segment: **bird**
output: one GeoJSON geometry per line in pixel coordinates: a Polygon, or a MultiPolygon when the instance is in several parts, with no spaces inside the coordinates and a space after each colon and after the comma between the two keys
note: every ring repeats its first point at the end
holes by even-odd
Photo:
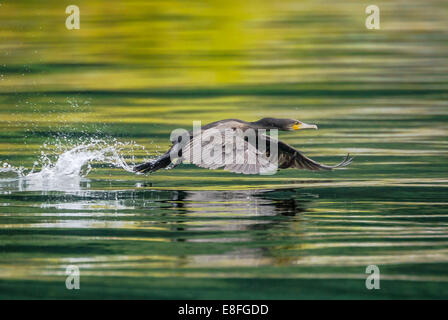
{"type": "Polygon", "coordinates": [[[173,144],[166,153],[152,160],[135,166],[133,170],[138,173],[152,173],[163,168],[171,169],[182,163],[189,162],[203,168],[213,169],[222,168],[233,173],[252,174],[273,174],[279,169],[295,168],[314,171],[339,169],[347,166],[354,160],[349,154],[338,164],[333,166],[322,164],[305,156],[302,152],[272,136],[272,130],[289,131],[295,131],[305,129],[318,129],[317,125],[305,123],[295,119],[263,118],[257,121],[249,122],[237,119],[226,119],[210,123],[199,128],[197,132],[184,130],[184,135],[175,136],[172,140],[173,144]],[[249,139],[248,131],[255,133],[256,139],[249,139]],[[202,152],[194,153],[195,148],[202,148],[202,152]],[[230,133],[238,133],[228,136],[223,133],[230,133]],[[270,129],[270,135],[265,132],[270,129]],[[239,161],[235,161],[240,154],[239,161]],[[224,158],[232,161],[223,161],[224,158]],[[275,153],[275,161],[272,160],[275,153]]]}

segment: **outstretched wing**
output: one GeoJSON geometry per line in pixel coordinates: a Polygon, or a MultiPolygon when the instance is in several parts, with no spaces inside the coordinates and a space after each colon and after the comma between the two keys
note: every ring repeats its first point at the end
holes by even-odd
{"type": "Polygon", "coordinates": [[[325,165],[318,162],[309,158],[293,147],[285,143],[278,141],[278,162],[279,168],[283,169],[288,168],[293,168],[309,170],[315,171],[324,170],[330,170],[347,166],[352,162],[353,158],[349,154],[345,157],[343,161],[336,165],[332,166],[325,165]]]}
{"type": "Polygon", "coordinates": [[[199,135],[191,137],[189,142],[183,147],[183,161],[189,162],[203,168],[214,169],[223,167],[225,170],[236,173],[251,174],[268,174],[276,172],[278,168],[282,169],[289,168],[295,168],[315,171],[322,170],[330,170],[347,166],[352,162],[353,158],[347,155],[341,163],[333,166],[324,165],[305,156],[299,151],[285,143],[263,134],[256,134],[256,140],[247,139],[246,137],[238,134],[226,135],[222,128],[219,127],[202,130],[202,140],[199,135]],[[278,158],[272,156],[275,152],[270,149],[273,144],[277,144],[277,150],[278,158]],[[265,146],[265,150],[261,151],[260,144],[265,146]]]}
{"type": "Polygon", "coordinates": [[[210,128],[212,129],[202,130],[202,139],[199,135],[192,137],[187,145],[185,145],[182,152],[184,161],[192,163],[200,167],[211,169],[223,168],[228,171],[235,173],[252,174],[266,174],[275,172],[278,167],[276,163],[272,163],[267,155],[257,149],[256,142],[252,143],[251,139],[245,139],[245,136],[236,134],[234,129],[233,134],[229,135],[225,134],[225,131],[218,128],[210,128]]]}

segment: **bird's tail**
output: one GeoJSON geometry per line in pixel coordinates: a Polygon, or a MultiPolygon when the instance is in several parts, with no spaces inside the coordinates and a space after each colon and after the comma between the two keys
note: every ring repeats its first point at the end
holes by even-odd
{"type": "Polygon", "coordinates": [[[133,171],[143,173],[147,173],[147,172],[151,173],[156,171],[160,169],[168,167],[171,163],[170,155],[171,154],[167,153],[155,159],[145,163],[138,165],[133,168],[133,171]]]}

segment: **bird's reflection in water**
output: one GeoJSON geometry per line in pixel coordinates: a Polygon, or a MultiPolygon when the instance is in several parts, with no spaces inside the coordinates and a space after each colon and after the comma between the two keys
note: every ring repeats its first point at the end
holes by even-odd
{"type": "MultiPolygon", "coordinates": [[[[188,230],[203,231],[222,231],[265,230],[280,223],[284,223],[290,217],[294,217],[307,210],[307,207],[316,195],[308,194],[300,194],[294,189],[288,189],[284,190],[249,190],[227,191],[199,191],[177,192],[173,194],[172,206],[183,216],[177,223],[183,227],[178,227],[178,231],[188,230]]],[[[205,238],[201,239],[191,239],[191,241],[231,241],[232,239],[222,239],[216,238],[210,239],[205,238]]],[[[235,237],[233,241],[244,240],[235,237]]],[[[186,241],[182,238],[179,238],[180,241],[186,241]]]]}
{"type": "Polygon", "coordinates": [[[157,248],[177,253],[165,256],[172,267],[206,267],[227,265],[238,266],[250,266],[292,263],[288,258],[278,254],[277,245],[273,246],[280,239],[291,239],[281,247],[292,245],[301,239],[304,228],[303,214],[316,199],[317,195],[305,193],[300,189],[213,191],[185,191],[157,190],[136,186],[131,189],[112,189],[98,188],[94,180],[85,185],[80,183],[78,188],[67,189],[65,185],[52,185],[52,191],[35,184],[22,184],[15,182],[1,184],[0,195],[2,206],[20,202],[20,208],[29,207],[28,218],[20,220],[20,228],[44,229],[57,235],[62,230],[75,239],[81,234],[86,239],[90,239],[90,248],[94,248],[97,241],[109,248],[109,254],[112,260],[115,252],[132,260],[137,251],[139,256],[152,257],[157,248]]]}
{"type": "Polygon", "coordinates": [[[277,265],[292,264],[295,258],[278,255],[276,249],[270,245],[266,245],[277,239],[292,239],[291,245],[282,245],[282,249],[287,249],[301,238],[302,213],[306,212],[318,196],[316,194],[304,193],[297,189],[284,189],[280,190],[251,190],[229,191],[193,191],[175,193],[172,202],[173,207],[178,211],[180,218],[177,222],[177,230],[179,234],[174,241],[206,244],[211,243],[218,245],[228,244],[227,249],[219,253],[195,254],[186,253],[177,260],[179,266],[188,267],[199,267],[246,266],[277,265]]]}
{"type": "Polygon", "coordinates": [[[27,201],[39,201],[28,204],[33,207],[40,207],[43,214],[48,216],[48,210],[52,208],[51,216],[55,217],[53,221],[46,221],[38,226],[50,228],[81,228],[94,230],[101,228],[112,229],[140,230],[158,226],[170,232],[174,232],[176,236],[167,236],[166,240],[180,242],[235,242],[248,241],[255,231],[268,231],[282,224],[285,225],[305,211],[311,202],[318,196],[302,192],[298,189],[265,190],[189,191],[153,190],[140,187],[128,190],[91,190],[89,180],[76,183],[76,188],[68,188],[66,184],[52,184],[50,189],[46,185],[31,183],[29,181],[13,180],[2,182],[0,190],[5,203],[18,198],[27,201]],[[33,192],[33,198],[29,197],[29,192],[33,192]],[[102,220],[95,219],[101,216],[102,220]],[[118,216],[124,217],[118,220],[118,216]]]}
{"type": "Polygon", "coordinates": [[[264,216],[287,215],[295,215],[301,212],[305,211],[305,205],[313,195],[307,194],[303,197],[294,189],[284,189],[282,190],[247,190],[225,191],[193,191],[175,192],[173,195],[173,204],[178,208],[185,209],[185,213],[196,213],[204,215],[218,213],[222,213],[226,216],[232,215],[239,216],[264,216]]]}

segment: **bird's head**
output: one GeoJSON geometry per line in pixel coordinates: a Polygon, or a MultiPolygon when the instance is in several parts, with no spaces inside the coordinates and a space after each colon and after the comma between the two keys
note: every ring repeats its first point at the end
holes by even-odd
{"type": "Polygon", "coordinates": [[[298,120],[292,119],[267,118],[263,118],[253,123],[265,129],[276,129],[286,131],[292,131],[304,129],[318,129],[317,125],[313,124],[307,124],[298,120]]]}

